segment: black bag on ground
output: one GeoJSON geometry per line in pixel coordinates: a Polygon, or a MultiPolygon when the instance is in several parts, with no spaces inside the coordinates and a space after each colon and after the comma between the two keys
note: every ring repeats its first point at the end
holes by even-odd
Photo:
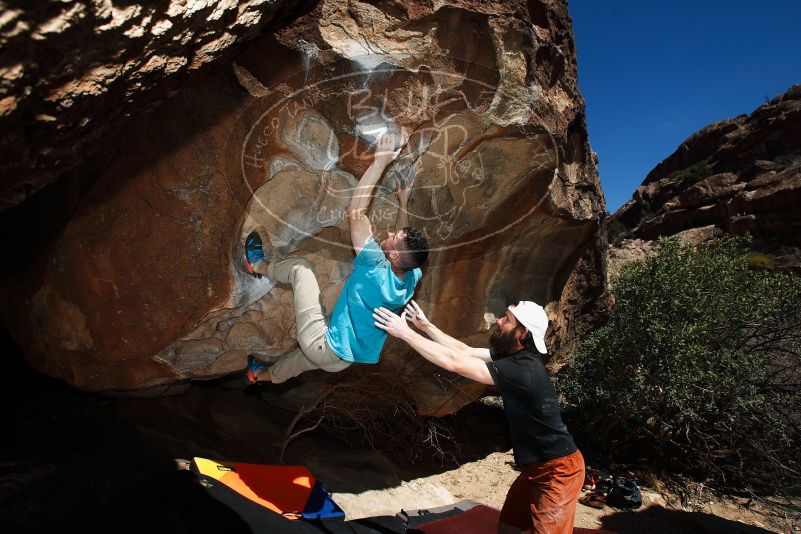
{"type": "Polygon", "coordinates": [[[611,490],[606,498],[606,503],[611,506],[618,508],[631,510],[638,508],[642,505],[642,498],[640,489],[634,481],[621,477],[617,477],[611,490]]]}
{"type": "Polygon", "coordinates": [[[605,495],[609,493],[613,488],[615,484],[615,479],[610,475],[601,471],[597,471],[597,480],[595,484],[595,491],[599,492],[605,495]]]}

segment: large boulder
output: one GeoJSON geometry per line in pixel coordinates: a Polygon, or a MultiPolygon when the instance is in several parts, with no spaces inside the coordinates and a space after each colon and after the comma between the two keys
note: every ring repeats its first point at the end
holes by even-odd
{"type": "MultiPolygon", "coordinates": [[[[376,137],[386,129],[409,140],[380,183],[370,214],[378,235],[393,227],[398,208],[393,195],[398,183],[413,180],[416,188],[409,206],[410,223],[426,232],[433,249],[415,298],[441,328],[470,343],[484,344],[495,317],[508,304],[524,298],[543,303],[553,323],[547,334],[550,364],[557,368],[592,322],[594,308],[603,304],[604,260],[599,222],[605,206],[587,138],[582,99],[576,85],[575,49],[565,2],[549,1],[398,3],[337,2],[325,0],[284,28],[257,39],[234,60],[198,76],[162,104],[130,121],[104,152],[64,174],[48,200],[21,205],[7,221],[40,220],[46,208],[65,222],[57,232],[40,232],[36,250],[5,271],[3,321],[34,367],[86,391],[161,394],[187,381],[219,377],[242,369],[250,352],[271,360],[296,346],[291,289],[243,272],[242,238],[255,228],[264,234],[270,258],[300,253],[313,263],[326,309],[330,312],[353,263],[344,211],[355,183],[368,166],[376,137]]],[[[440,378],[402,344],[389,340],[377,370],[395,373],[424,414],[449,414],[482,392],[474,385],[440,378]]]]}

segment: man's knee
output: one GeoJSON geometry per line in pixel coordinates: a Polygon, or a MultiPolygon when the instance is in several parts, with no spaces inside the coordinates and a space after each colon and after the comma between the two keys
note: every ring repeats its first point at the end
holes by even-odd
{"type": "Polygon", "coordinates": [[[293,262],[290,271],[290,279],[293,283],[301,277],[305,279],[314,278],[315,276],[312,263],[304,257],[297,257],[293,262]]]}
{"type": "Polygon", "coordinates": [[[313,270],[313,264],[309,260],[304,257],[296,257],[293,262],[293,267],[292,265],[293,270],[297,269],[304,270],[313,270]]]}

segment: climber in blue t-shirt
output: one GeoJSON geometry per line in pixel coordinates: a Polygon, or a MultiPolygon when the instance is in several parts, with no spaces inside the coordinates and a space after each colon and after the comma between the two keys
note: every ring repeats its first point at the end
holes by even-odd
{"type": "Polygon", "coordinates": [[[398,156],[392,136],[384,135],[379,139],[374,160],[360,180],[352,195],[348,209],[351,239],[356,255],[353,272],[346,281],[329,321],[325,317],[321,304],[320,290],[310,262],[303,257],[291,257],[275,262],[265,261],[260,236],[252,231],[245,244],[247,270],[257,276],[263,275],[280,282],[292,284],[299,348],[283,356],[269,367],[254,357],[249,357],[247,379],[249,383],[266,382],[281,383],[306,371],[316,369],[337,372],[354,363],[376,363],[388,334],[374,325],[373,309],[381,307],[400,311],[412,297],[415,287],[422,275],[420,268],[428,256],[428,244],[422,233],[407,226],[407,204],[411,191],[411,184],[398,184],[399,207],[395,230],[379,244],[374,237],[367,213],[374,188],[388,165],[398,156]]]}

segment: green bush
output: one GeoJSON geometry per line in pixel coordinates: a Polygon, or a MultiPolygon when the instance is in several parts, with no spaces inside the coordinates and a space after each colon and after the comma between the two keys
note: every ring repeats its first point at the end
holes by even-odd
{"type": "Polygon", "coordinates": [[[650,470],[691,476],[721,488],[766,490],[799,485],[801,434],[801,278],[793,274],[752,268],[747,261],[747,240],[730,238],[694,248],[673,239],[661,239],[654,257],[626,266],[612,289],[616,303],[608,323],[584,340],[559,378],[566,419],[582,446],[599,462],[635,464],[650,470]]]}
{"type": "Polygon", "coordinates": [[[671,182],[681,182],[688,185],[693,185],[707,178],[712,175],[712,168],[706,160],[694,164],[673,174],[671,178],[671,182]]]}

